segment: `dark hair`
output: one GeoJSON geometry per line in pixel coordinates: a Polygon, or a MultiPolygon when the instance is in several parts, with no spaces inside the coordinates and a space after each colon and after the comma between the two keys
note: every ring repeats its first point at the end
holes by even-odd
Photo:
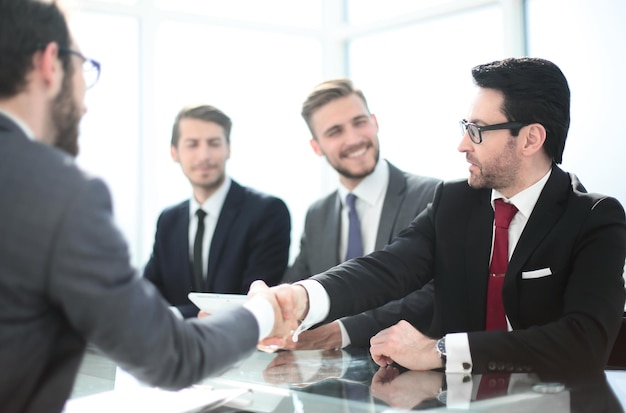
{"type": "Polygon", "coordinates": [[[171,146],[177,147],[180,136],[180,131],[179,126],[181,119],[186,118],[196,119],[216,123],[223,128],[227,143],[230,144],[230,134],[232,126],[232,122],[230,118],[220,110],[213,106],[207,105],[197,105],[195,106],[188,106],[184,108],[178,113],[173,126],[172,133],[171,146]]]}
{"type": "Polygon", "coordinates": [[[351,80],[343,78],[328,80],[317,85],[304,102],[302,106],[301,114],[315,138],[314,132],[311,127],[310,120],[315,111],[325,105],[334,100],[354,94],[361,98],[364,103],[367,110],[369,111],[366,99],[362,91],[354,86],[351,80]]]}
{"type": "MultiPolygon", "coordinates": [[[[556,163],[561,163],[570,122],[570,92],[567,80],[559,68],[552,62],[537,58],[511,58],[477,66],[472,69],[472,75],[477,86],[501,91],[504,95],[503,112],[509,121],[529,122],[542,124],[547,131],[546,141],[543,146],[548,156],[556,163]]],[[[520,130],[513,131],[515,137],[520,130]]]]}
{"type": "MultiPolygon", "coordinates": [[[[67,50],[70,46],[71,39],[65,16],[55,1],[35,0],[0,0],[0,98],[12,97],[24,90],[26,86],[26,76],[33,68],[33,54],[47,47],[52,41],[56,43],[60,49],[67,50]]],[[[72,73],[71,57],[66,53],[59,53],[59,57],[63,65],[65,76],[72,73]]]]}

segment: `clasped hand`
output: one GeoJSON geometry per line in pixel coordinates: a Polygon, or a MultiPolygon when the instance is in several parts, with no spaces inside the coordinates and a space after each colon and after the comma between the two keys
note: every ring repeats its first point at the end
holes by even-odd
{"type": "Polygon", "coordinates": [[[286,338],[291,336],[299,325],[299,321],[303,319],[308,310],[308,297],[306,291],[303,287],[298,285],[284,284],[269,288],[263,281],[257,280],[252,283],[248,295],[250,297],[261,295],[271,303],[274,310],[274,325],[272,330],[266,338],[262,339],[259,344],[261,349],[273,349],[284,348],[286,338]]]}

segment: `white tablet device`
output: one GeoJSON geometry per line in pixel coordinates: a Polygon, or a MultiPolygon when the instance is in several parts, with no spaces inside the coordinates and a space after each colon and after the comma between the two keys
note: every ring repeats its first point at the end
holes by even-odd
{"type": "Polygon", "coordinates": [[[207,293],[190,292],[188,295],[189,299],[199,308],[207,313],[214,314],[227,310],[242,306],[247,301],[247,296],[240,294],[229,294],[207,293]]]}

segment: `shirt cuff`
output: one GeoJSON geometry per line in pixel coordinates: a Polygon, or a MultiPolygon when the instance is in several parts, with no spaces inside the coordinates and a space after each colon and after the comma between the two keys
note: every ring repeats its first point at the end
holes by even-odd
{"type": "Polygon", "coordinates": [[[243,306],[252,313],[258,323],[259,329],[259,341],[269,335],[273,328],[275,319],[272,304],[264,297],[256,295],[245,302],[243,306]]]}
{"type": "Polygon", "coordinates": [[[308,297],[309,310],[307,314],[292,336],[294,342],[297,342],[299,334],[324,320],[328,316],[330,305],[330,299],[324,287],[317,280],[304,280],[296,283],[306,289],[308,297]]]}
{"type": "Polygon", "coordinates": [[[181,320],[185,318],[184,317],[180,311],[176,306],[169,306],[170,311],[179,319],[181,320]]]}
{"type": "Polygon", "coordinates": [[[342,322],[339,320],[337,321],[338,323],[340,328],[342,340],[342,348],[348,347],[351,343],[351,340],[349,335],[345,327],[342,322]]]}
{"type": "MultiPolygon", "coordinates": [[[[446,404],[448,408],[465,410],[469,409],[472,398],[473,390],[472,376],[464,374],[446,374],[447,391],[446,404]]],[[[446,351],[448,351],[448,335],[446,338],[446,351]]]]}
{"type": "Polygon", "coordinates": [[[469,374],[472,370],[472,362],[467,333],[450,333],[445,336],[446,356],[446,373],[464,373],[469,374]]]}

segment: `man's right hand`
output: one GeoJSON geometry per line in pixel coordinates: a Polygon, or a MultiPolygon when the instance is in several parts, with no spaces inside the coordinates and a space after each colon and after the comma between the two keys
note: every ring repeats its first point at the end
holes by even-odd
{"type": "Polygon", "coordinates": [[[284,284],[270,288],[280,308],[282,321],[285,324],[289,326],[289,331],[285,334],[280,334],[284,331],[273,331],[274,336],[269,336],[262,340],[259,344],[266,347],[272,348],[284,348],[287,337],[294,333],[297,328],[308,312],[309,303],[308,302],[308,295],[305,288],[297,284],[284,284]]]}
{"type": "Polygon", "coordinates": [[[274,321],[272,330],[267,337],[269,338],[276,337],[284,337],[290,334],[294,327],[291,321],[283,318],[283,311],[275,293],[262,280],[256,280],[251,285],[247,296],[251,298],[253,297],[260,296],[266,299],[268,303],[272,306],[274,314],[274,321]]]}

